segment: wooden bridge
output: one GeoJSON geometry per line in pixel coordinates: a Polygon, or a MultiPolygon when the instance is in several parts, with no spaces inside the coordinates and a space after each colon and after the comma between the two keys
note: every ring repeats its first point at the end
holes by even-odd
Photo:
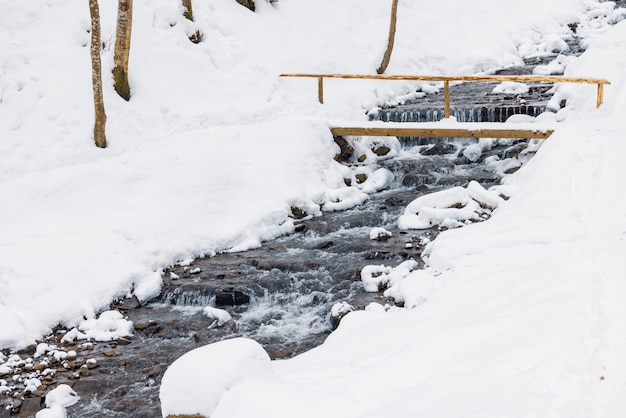
{"type": "MultiPolygon", "coordinates": [[[[415,123],[388,123],[375,125],[371,124],[366,125],[330,126],[333,136],[390,136],[413,137],[447,137],[470,138],[523,138],[546,139],[553,133],[553,129],[535,129],[527,127],[514,127],[510,124],[493,123],[477,124],[481,126],[460,127],[466,123],[457,124],[453,127],[430,126],[426,127],[415,123]]],[[[515,82],[562,83],[580,83],[597,85],[597,96],[596,107],[600,106],[604,99],[604,86],[611,83],[607,80],[600,79],[553,76],[507,75],[444,76],[377,75],[345,74],[281,74],[280,77],[317,78],[318,94],[319,103],[324,103],[324,79],[334,78],[345,79],[400,80],[443,82],[444,88],[444,119],[450,119],[450,82],[515,82]]]]}

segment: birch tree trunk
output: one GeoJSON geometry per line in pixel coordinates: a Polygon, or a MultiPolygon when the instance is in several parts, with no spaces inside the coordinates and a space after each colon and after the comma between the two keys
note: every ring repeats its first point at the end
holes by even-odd
{"type": "Polygon", "coordinates": [[[91,20],[91,43],[90,52],[92,64],[92,80],[95,115],[94,134],[94,138],[96,146],[102,148],[106,148],[106,138],[105,133],[106,117],[103,99],[101,69],[101,64],[100,51],[101,45],[99,7],[97,0],[89,0],[89,4],[91,20]]]}
{"type": "Polygon", "coordinates": [[[194,21],[193,15],[192,4],[192,0],[182,0],[182,4],[185,8],[186,10],[183,14],[188,20],[193,21],[194,21]]]}
{"type": "Polygon", "coordinates": [[[128,73],[129,55],[131,39],[132,19],[132,11],[133,5],[132,0],[118,0],[118,11],[116,35],[116,39],[114,53],[114,67],[112,71],[114,79],[114,87],[117,93],[126,101],[130,100],[131,94],[128,79],[128,73]]]}
{"type": "Polygon", "coordinates": [[[397,18],[397,12],[398,0],[392,0],[392,7],[391,12],[389,32],[388,39],[388,44],[385,52],[380,66],[377,70],[377,74],[382,74],[385,72],[390,61],[395,39],[396,26],[397,18]]]}

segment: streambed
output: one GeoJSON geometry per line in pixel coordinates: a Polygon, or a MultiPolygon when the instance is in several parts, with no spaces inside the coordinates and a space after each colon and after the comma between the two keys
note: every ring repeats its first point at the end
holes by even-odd
{"type": "MultiPolygon", "coordinates": [[[[374,194],[363,204],[349,210],[326,213],[322,216],[298,222],[298,232],[263,244],[260,248],[238,253],[225,253],[198,259],[187,265],[173,266],[165,272],[162,294],[142,307],[131,298],[112,305],[135,324],[134,336],[110,342],[68,344],[59,342],[66,330],[60,329],[45,341],[76,352],[71,360],[54,363],[55,375],[44,378],[42,396],[47,388],[68,382],[81,397],[80,402],[67,410],[72,417],[160,417],[158,394],[160,381],[167,367],[179,356],[199,346],[238,336],[253,338],[263,345],[272,358],[289,358],[321,344],[334,327],[330,312],[335,303],[346,302],[356,309],[362,309],[370,303],[394,304],[381,294],[364,292],[360,277],[361,268],[370,264],[394,266],[407,259],[419,260],[425,241],[433,239],[439,230],[402,231],[397,228],[397,219],[412,200],[421,195],[477,180],[485,187],[499,183],[500,176],[487,169],[483,159],[490,155],[511,156],[525,144],[509,142],[485,152],[478,161],[472,162],[462,156],[464,142],[440,142],[437,146],[408,146],[398,156],[378,163],[394,173],[395,179],[389,188],[374,194]],[[227,310],[234,319],[219,327],[202,311],[208,305],[227,310]],[[386,240],[369,239],[373,227],[382,227],[393,234],[386,240]]],[[[42,406],[38,393],[21,400],[14,410],[21,417],[33,416],[42,406]]],[[[20,353],[23,358],[33,355],[33,347],[20,353]]],[[[0,416],[10,416],[10,409],[1,408],[0,416]]]]}

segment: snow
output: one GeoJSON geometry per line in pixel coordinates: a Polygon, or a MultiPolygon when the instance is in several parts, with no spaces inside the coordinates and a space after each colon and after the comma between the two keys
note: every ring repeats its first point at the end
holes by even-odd
{"type": "Polygon", "coordinates": [[[426,229],[436,226],[448,228],[455,228],[488,218],[494,209],[498,208],[504,201],[500,194],[501,186],[493,186],[488,190],[484,189],[477,181],[470,181],[466,187],[459,186],[418,197],[407,206],[404,214],[399,217],[398,222],[399,229],[426,229]]]}
{"type": "Polygon", "coordinates": [[[80,398],[74,390],[68,384],[61,384],[46,394],[45,402],[46,408],[42,409],[36,414],[35,418],[65,418],[67,415],[65,408],[75,404],[80,398]]]}
{"type": "Polygon", "coordinates": [[[76,340],[89,339],[97,341],[110,341],[118,339],[122,337],[132,336],[133,327],[133,323],[125,319],[121,313],[113,310],[101,312],[97,318],[91,318],[81,321],[78,327],[73,328],[64,335],[62,339],[63,342],[73,342],[76,340]]]}
{"type": "Polygon", "coordinates": [[[225,310],[209,306],[208,306],[203,309],[203,313],[209,318],[215,320],[211,326],[221,326],[228,322],[232,319],[232,316],[225,310]]]}
{"type": "Polygon", "coordinates": [[[377,240],[375,239],[381,240],[386,239],[392,236],[393,234],[385,229],[386,228],[379,227],[375,227],[370,230],[369,234],[369,238],[372,240],[377,240]]]}
{"type": "MultiPolygon", "coordinates": [[[[76,328],[74,338],[93,332],[105,338],[131,334],[133,325],[111,316],[114,327],[101,326],[97,315],[115,299],[133,295],[144,301],[159,292],[163,268],[222,251],[242,251],[295,229],[288,215],[293,205],[312,215],[358,205],[391,182],[389,173],[366,166],[367,181],[344,184],[356,174],[332,159],[338,151],[328,129],[331,120],[366,121],[365,111],[415,95],[439,90],[439,85],[429,83],[325,80],[325,105],[317,103],[315,80],[279,78],[281,72],[375,73],[386,44],[389,4],[378,0],[257,1],[256,14],[231,1],[211,0],[194,3],[195,23],[185,21],[178,2],[136,0],[130,61],[131,101],[122,101],[111,89],[112,46],[115,30],[115,2],[101,2],[108,149],[93,146],[88,8],[58,0],[0,1],[0,277],[0,347],[22,348],[47,334],[57,323],[76,328]],[[186,37],[199,29],[205,41],[195,46],[186,37]]],[[[160,391],[164,413],[210,413],[212,417],[360,416],[513,417],[621,417],[626,407],[622,389],[626,387],[625,262],[626,218],[621,171],[626,135],[626,23],[617,23],[626,13],[594,0],[515,1],[502,8],[487,0],[442,2],[400,2],[398,32],[388,74],[475,74],[520,64],[523,57],[541,57],[564,48],[573,23],[588,50],[576,61],[558,57],[539,71],[609,79],[603,107],[595,109],[595,86],[559,85],[552,106],[567,98],[568,107],[532,122],[533,129],[560,123],[555,133],[519,171],[506,179],[508,201],[502,203],[488,191],[478,190],[494,210],[490,220],[443,232],[427,247],[427,269],[418,270],[397,266],[378,266],[390,296],[405,302],[406,309],[371,305],[364,311],[350,312],[323,345],[293,359],[272,362],[255,342],[238,339],[194,350],[169,368],[160,391]]],[[[0,375],[23,361],[0,355],[0,375]]],[[[65,416],[65,407],[52,405],[37,416],[65,416]]],[[[440,216],[448,227],[466,223],[467,217],[440,216]]],[[[367,285],[377,290],[382,281],[365,273],[367,285]]],[[[469,188],[452,191],[471,205],[469,188]]],[[[483,149],[471,148],[466,157],[477,158],[483,149]]],[[[377,158],[363,145],[368,164],[377,158]]],[[[0,392],[10,386],[0,379],[0,392]]]]}
{"type": "Polygon", "coordinates": [[[492,90],[493,93],[512,94],[524,94],[528,92],[529,88],[527,84],[516,82],[503,82],[498,85],[492,90]]]}
{"type": "Polygon", "coordinates": [[[187,353],[175,361],[167,370],[163,378],[160,391],[161,405],[163,416],[167,416],[171,414],[186,415],[200,414],[204,416],[211,416],[221,397],[235,385],[245,384],[246,381],[257,379],[261,376],[272,374],[270,358],[262,347],[255,341],[244,338],[236,338],[198,348],[187,353]],[[194,370],[193,376],[188,375],[190,368],[194,370]]]}

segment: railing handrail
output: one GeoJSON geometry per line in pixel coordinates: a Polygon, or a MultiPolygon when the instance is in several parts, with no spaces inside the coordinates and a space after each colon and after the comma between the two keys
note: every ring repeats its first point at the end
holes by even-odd
{"type": "Polygon", "coordinates": [[[318,98],[320,103],[323,103],[323,78],[356,79],[402,80],[417,81],[444,81],[444,98],[445,116],[447,119],[450,115],[450,99],[449,82],[454,81],[479,82],[500,81],[521,82],[576,83],[597,84],[597,108],[603,103],[604,95],[604,85],[612,83],[605,79],[572,77],[531,75],[492,75],[448,76],[408,75],[377,75],[355,74],[317,74],[295,73],[280,74],[280,77],[318,78],[318,98]]]}

